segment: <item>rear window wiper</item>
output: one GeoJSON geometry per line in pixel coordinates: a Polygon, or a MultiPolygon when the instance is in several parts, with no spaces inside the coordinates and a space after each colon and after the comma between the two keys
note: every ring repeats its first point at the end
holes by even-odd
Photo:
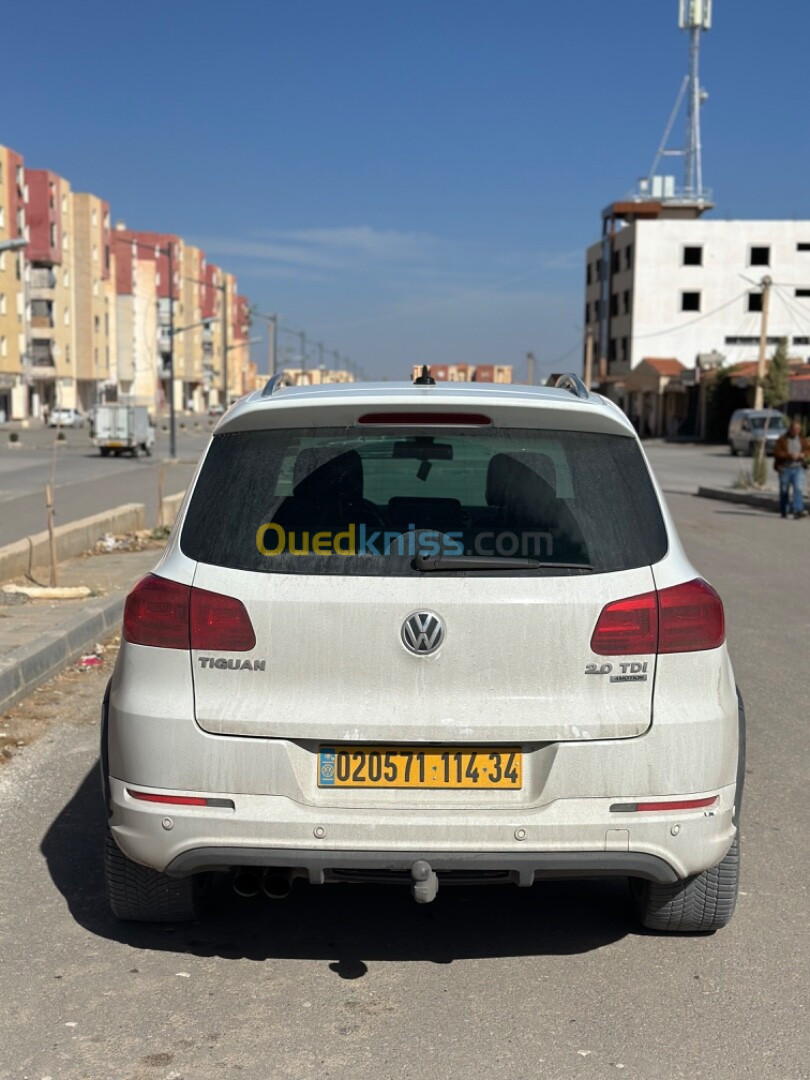
{"type": "Polygon", "coordinates": [[[443,571],[453,571],[530,570],[551,569],[593,571],[593,565],[585,563],[541,561],[529,558],[464,555],[420,555],[415,557],[412,563],[413,567],[420,572],[443,571]]]}

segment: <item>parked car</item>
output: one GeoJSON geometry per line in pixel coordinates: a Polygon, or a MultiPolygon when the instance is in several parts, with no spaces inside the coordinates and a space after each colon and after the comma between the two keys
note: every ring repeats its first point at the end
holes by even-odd
{"type": "Polygon", "coordinates": [[[417,902],[433,901],[440,885],[510,883],[526,886],[550,876],[623,875],[641,924],[662,931],[712,931],[730,921],[738,892],[739,822],[744,773],[744,715],[728,653],[722,601],[689,562],[629,419],[573,375],[554,387],[381,384],[283,387],[275,380],[237,404],[217,423],[161,562],[126,598],[121,649],[102,706],[101,763],[108,824],[105,849],[107,893],[114,914],[123,919],[166,922],[197,917],[205,908],[212,872],[227,872],[240,895],[287,896],[294,881],[409,884],[417,902]]]}
{"type": "Polygon", "coordinates": [[[80,428],[84,427],[85,419],[83,415],[78,409],[58,408],[51,411],[48,418],[48,428],[64,427],[73,428],[80,428]]]}
{"type": "Polygon", "coordinates": [[[776,441],[786,430],[784,416],[780,410],[772,409],[738,409],[732,414],[728,430],[728,444],[732,455],[743,453],[752,456],[765,437],[766,453],[772,454],[776,441]]]}
{"type": "Polygon", "coordinates": [[[211,417],[217,417],[223,415],[225,411],[225,408],[223,404],[214,404],[210,406],[209,405],[208,414],[211,417]]]}

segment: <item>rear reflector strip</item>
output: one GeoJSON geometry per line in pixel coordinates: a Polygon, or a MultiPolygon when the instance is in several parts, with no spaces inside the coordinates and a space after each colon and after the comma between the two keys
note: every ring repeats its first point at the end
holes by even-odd
{"type": "Polygon", "coordinates": [[[228,799],[191,796],[168,795],[142,792],[131,789],[126,789],[128,795],[135,799],[148,802],[172,805],[218,807],[222,808],[235,809],[234,801],[228,799]]]}
{"type": "Polygon", "coordinates": [[[663,812],[675,810],[686,810],[703,808],[713,805],[718,801],[718,795],[698,799],[631,803],[618,803],[610,805],[610,812],[663,812]]]}
{"type": "Polygon", "coordinates": [[[391,412],[389,413],[371,413],[362,415],[358,420],[359,424],[392,426],[413,425],[422,427],[438,425],[445,426],[483,426],[492,424],[491,418],[481,414],[457,412],[391,412]]]}

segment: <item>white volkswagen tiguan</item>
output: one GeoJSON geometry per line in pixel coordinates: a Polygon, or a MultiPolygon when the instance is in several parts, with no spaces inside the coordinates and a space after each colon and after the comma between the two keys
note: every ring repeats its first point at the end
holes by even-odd
{"type": "Polygon", "coordinates": [[[426,373],[415,385],[391,383],[292,388],[275,379],[223,415],[200,462],[162,559],[127,597],[120,654],[103,703],[101,763],[108,822],[106,874],[111,909],[124,920],[177,921],[202,914],[214,871],[230,873],[238,893],[285,896],[292,881],[408,883],[417,902],[431,901],[441,884],[509,882],[525,887],[545,877],[624,875],[641,923],[657,930],[711,931],[730,921],[738,892],[738,822],[744,770],[744,718],[726,645],[722,601],[689,563],[634,431],[620,410],[569,375],[552,387],[432,383],[426,373]]]}

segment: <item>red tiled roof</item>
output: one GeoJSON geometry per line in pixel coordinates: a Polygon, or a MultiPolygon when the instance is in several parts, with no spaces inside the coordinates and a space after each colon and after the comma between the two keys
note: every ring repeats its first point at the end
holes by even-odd
{"type": "Polygon", "coordinates": [[[684,365],[678,360],[674,358],[663,358],[645,357],[642,362],[647,364],[652,367],[662,376],[676,376],[685,370],[684,365]]]}

